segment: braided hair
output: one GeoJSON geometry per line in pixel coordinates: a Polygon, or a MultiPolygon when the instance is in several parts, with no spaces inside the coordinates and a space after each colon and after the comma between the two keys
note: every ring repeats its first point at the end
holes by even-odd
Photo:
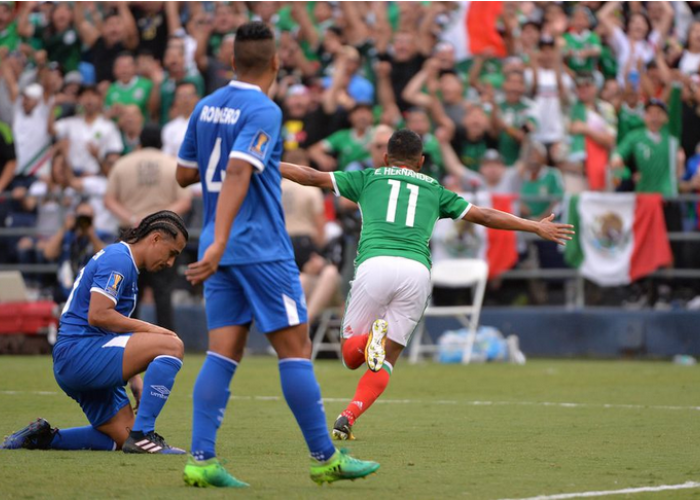
{"type": "Polygon", "coordinates": [[[135,243],[141,240],[154,231],[160,231],[176,239],[179,232],[183,236],[187,242],[189,235],[184,222],[179,215],[171,211],[163,210],[149,215],[142,220],[136,228],[127,229],[121,233],[120,240],[129,243],[135,243]]]}

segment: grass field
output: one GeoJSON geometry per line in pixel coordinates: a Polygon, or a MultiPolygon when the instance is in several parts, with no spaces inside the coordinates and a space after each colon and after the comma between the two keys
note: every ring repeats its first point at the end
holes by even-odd
{"type": "MultiPolygon", "coordinates": [[[[498,365],[454,366],[427,364],[419,366],[399,365],[382,403],[377,403],[354,427],[359,440],[350,443],[353,454],[383,463],[379,473],[363,481],[318,487],[308,479],[307,455],[302,439],[282,398],[275,360],[265,357],[245,359],[233,381],[231,402],[219,436],[219,455],[228,459],[229,470],[253,486],[244,492],[187,489],[181,481],[182,457],[134,456],[104,452],[0,451],[0,498],[220,498],[234,496],[245,498],[426,499],[451,498],[496,499],[677,484],[700,480],[700,369],[663,363],[631,362],[535,361],[523,366],[498,365]]],[[[0,357],[0,434],[7,433],[42,415],[59,428],[86,424],[79,407],[54,384],[49,357],[0,357]]],[[[188,356],[157,428],[172,444],[188,446],[191,421],[191,390],[203,356],[188,356]]],[[[346,370],[337,362],[323,361],[316,364],[330,425],[353,392],[359,373],[346,370]]],[[[700,498],[700,488],[629,495],[634,499],[700,498]]]]}

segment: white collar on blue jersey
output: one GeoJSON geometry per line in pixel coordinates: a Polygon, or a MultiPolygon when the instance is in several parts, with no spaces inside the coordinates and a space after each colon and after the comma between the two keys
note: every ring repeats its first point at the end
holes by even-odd
{"type": "Polygon", "coordinates": [[[130,245],[123,241],[120,241],[123,245],[127,247],[128,251],[137,274],[140,274],[140,272],[138,268],[134,259],[133,254],[131,250],[130,245]]]}
{"type": "Polygon", "coordinates": [[[230,86],[242,89],[255,90],[262,92],[261,88],[259,86],[235,80],[231,80],[229,83],[230,86]]]}

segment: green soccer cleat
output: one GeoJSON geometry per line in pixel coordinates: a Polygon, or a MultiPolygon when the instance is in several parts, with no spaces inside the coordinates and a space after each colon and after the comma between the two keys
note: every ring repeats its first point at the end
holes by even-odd
{"type": "Polygon", "coordinates": [[[365,349],[365,357],[368,368],[372,371],[377,372],[381,370],[386,357],[385,345],[388,328],[388,323],[384,320],[378,319],[373,324],[371,330],[365,349]]]}
{"type": "Polygon", "coordinates": [[[381,467],[379,463],[371,461],[364,461],[354,458],[348,454],[346,449],[336,450],[334,455],[324,464],[312,459],[312,464],[310,470],[310,476],[313,481],[320,485],[324,483],[331,483],[341,480],[353,480],[365,477],[376,472],[381,467]]]}
{"type": "Polygon", "coordinates": [[[190,486],[205,488],[208,487],[231,488],[244,488],[250,485],[235,478],[222,466],[217,458],[213,458],[199,462],[189,455],[183,474],[183,479],[186,484],[190,486]]]}

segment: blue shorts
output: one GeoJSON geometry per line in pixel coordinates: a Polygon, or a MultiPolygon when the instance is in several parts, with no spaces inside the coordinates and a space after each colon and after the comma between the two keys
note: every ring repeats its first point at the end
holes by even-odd
{"type": "Polygon", "coordinates": [[[122,366],[125,347],[130,334],[95,336],[63,336],[59,334],[58,340],[53,350],[54,372],[57,383],[65,393],[79,403],[88,420],[93,427],[98,427],[111,419],[117,412],[130,403],[124,387],[126,383],[123,378],[122,366]]]}
{"type": "Polygon", "coordinates": [[[229,326],[246,325],[255,320],[257,329],[263,333],[269,333],[307,322],[307,312],[305,300],[299,277],[299,271],[293,259],[255,264],[227,266],[221,266],[215,274],[205,281],[204,286],[205,306],[209,330],[229,326]]]}

